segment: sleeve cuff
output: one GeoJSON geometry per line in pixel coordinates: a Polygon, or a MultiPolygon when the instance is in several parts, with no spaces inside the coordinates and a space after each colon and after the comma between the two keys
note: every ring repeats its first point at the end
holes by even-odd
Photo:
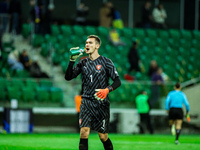
{"type": "Polygon", "coordinates": [[[109,92],[113,91],[113,90],[112,86],[108,86],[107,88],[109,89],[109,92]]]}

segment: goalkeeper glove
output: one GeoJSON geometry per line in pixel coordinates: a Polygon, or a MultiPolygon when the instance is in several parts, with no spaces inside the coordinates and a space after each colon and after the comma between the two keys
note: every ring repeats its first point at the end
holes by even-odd
{"type": "Polygon", "coordinates": [[[103,89],[95,89],[96,92],[98,92],[94,94],[95,98],[98,100],[99,100],[103,101],[107,96],[109,92],[109,89],[107,88],[103,89]]]}
{"type": "MultiPolygon", "coordinates": [[[[70,61],[74,61],[80,56],[84,54],[82,53],[78,53],[80,54],[70,56],[70,61]]],[[[80,48],[78,47],[74,47],[70,49],[70,51],[77,50],[80,48]]]]}

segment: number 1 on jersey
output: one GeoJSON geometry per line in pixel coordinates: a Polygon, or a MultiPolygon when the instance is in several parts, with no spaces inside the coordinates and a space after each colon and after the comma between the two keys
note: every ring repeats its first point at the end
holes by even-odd
{"type": "Polygon", "coordinates": [[[91,76],[90,74],[91,82],[93,82],[92,74],[91,76]]]}

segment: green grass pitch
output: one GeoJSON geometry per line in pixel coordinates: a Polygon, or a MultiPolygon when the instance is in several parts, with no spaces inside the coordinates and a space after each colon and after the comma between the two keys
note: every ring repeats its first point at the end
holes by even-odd
{"type": "MultiPolygon", "coordinates": [[[[159,134],[151,135],[137,135],[109,134],[109,136],[112,141],[114,146],[114,150],[200,150],[200,135],[181,135],[179,139],[180,143],[179,145],[175,145],[174,142],[175,137],[171,135],[157,135],[159,134]]],[[[0,134],[0,150],[78,150],[79,134],[0,134]]],[[[89,150],[104,150],[103,146],[99,139],[98,134],[92,133],[89,138],[89,150]]]]}

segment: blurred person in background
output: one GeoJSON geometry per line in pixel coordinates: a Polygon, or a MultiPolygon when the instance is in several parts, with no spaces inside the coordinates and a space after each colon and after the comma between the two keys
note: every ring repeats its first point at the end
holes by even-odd
{"type": "Polygon", "coordinates": [[[12,26],[11,30],[12,34],[19,34],[20,32],[20,25],[21,9],[21,2],[18,0],[11,0],[9,7],[9,13],[11,17],[11,24],[12,24],[11,28],[12,26]]]}
{"type": "Polygon", "coordinates": [[[158,66],[156,60],[151,60],[149,68],[148,73],[149,78],[151,79],[152,75],[158,70],[158,66]]]}
{"type": "Polygon", "coordinates": [[[170,79],[168,75],[163,71],[161,75],[164,81],[169,81],[170,79]]]}
{"type": "Polygon", "coordinates": [[[109,31],[109,35],[108,38],[111,43],[115,46],[121,46],[119,45],[124,46],[126,45],[125,42],[122,41],[119,34],[115,28],[114,28],[109,31]]]}
{"type": "Polygon", "coordinates": [[[152,83],[151,88],[151,93],[152,93],[150,102],[152,107],[153,108],[158,107],[156,106],[159,100],[161,94],[161,90],[159,89],[161,89],[161,85],[163,85],[164,79],[163,81],[162,74],[162,68],[158,68],[156,72],[152,75],[151,80],[151,85],[152,83]]]}
{"type": "Polygon", "coordinates": [[[39,12],[39,8],[36,4],[35,0],[31,0],[29,1],[30,5],[30,13],[29,11],[30,15],[30,20],[33,30],[34,28],[34,33],[39,33],[39,25],[40,19],[39,12]]]}
{"type": "Polygon", "coordinates": [[[123,29],[124,27],[123,21],[121,17],[120,13],[116,8],[112,7],[111,8],[111,12],[113,16],[112,18],[113,18],[112,24],[113,28],[119,29],[123,29]]]}
{"type": "Polygon", "coordinates": [[[176,134],[175,144],[179,144],[179,138],[181,131],[183,119],[183,104],[185,105],[186,109],[187,120],[189,117],[189,112],[190,110],[189,103],[185,94],[181,91],[181,87],[180,83],[176,83],[173,91],[169,92],[165,102],[165,108],[168,114],[169,122],[169,124],[171,128],[172,134],[176,134]]]}
{"type": "Polygon", "coordinates": [[[40,0],[37,1],[37,4],[35,0],[30,0],[30,7],[31,5],[30,13],[31,21],[34,27],[34,33],[39,34],[43,34],[45,29],[44,30],[44,26],[45,22],[44,23],[45,13],[46,15],[44,5],[42,1],[40,0]]]}
{"type": "Polygon", "coordinates": [[[36,55],[34,58],[33,56],[33,61],[30,67],[30,73],[31,77],[38,78],[49,78],[48,74],[42,71],[38,61],[38,57],[36,55]]]}
{"type": "Polygon", "coordinates": [[[138,49],[139,41],[136,39],[135,38],[132,42],[132,46],[129,51],[128,55],[128,59],[130,66],[129,71],[129,75],[132,71],[139,72],[141,71],[139,66],[140,58],[138,53],[138,49]]]}
{"type": "Polygon", "coordinates": [[[87,25],[87,24],[86,20],[87,22],[86,18],[88,14],[89,9],[90,8],[83,3],[80,3],[79,6],[78,5],[76,12],[77,10],[76,15],[76,19],[75,20],[76,24],[81,25],[87,25]]]}
{"type": "Polygon", "coordinates": [[[15,50],[9,54],[8,57],[7,61],[12,70],[24,70],[23,64],[19,61],[19,54],[18,50],[15,50]]]}
{"type": "Polygon", "coordinates": [[[8,0],[4,0],[0,2],[0,22],[2,26],[2,29],[4,33],[7,32],[9,20],[8,9],[9,11],[9,4],[8,0]]]}
{"type": "Polygon", "coordinates": [[[149,115],[149,113],[151,108],[149,98],[149,96],[148,96],[146,91],[144,90],[135,98],[136,106],[137,110],[140,116],[140,123],[139,125],[140,129],[140,133],[143,134],[145,133],[144,126],[146,126],[151,135],[152,134],[154,133],[153,127],[151,123],[150,113],[149,115]]]}
{"type": "Polygon", "coordinates": [[[55,8],[55,6],[53,0],[50,0],[49,3],[44,5],[43,8],[43,18],[41,24],[42,22],[42,33],[43,35],[47,34],[51,34],[51,25],[53,21],[52,22],[53,18],[52,20],[52,14],[55,8]]]}
{"type": "Polygon", "coordinates": [[[138,52],[138,48],[139,42],[138,40],[134,38],[132,41],[132,45],[130,49],[127,57],[130,65],[130,67],[127,74],[124,75],[125,80],[131,81],[135,81],[133,80],[137,79],[137,73],[141,72],[145,72],[145,70],[144,66],[140,60],[140,58],[138,52]]]}
{"type": "Polygon", "coordinates": [[[113,14],[112,10],[113,4],[110,2],[105,2],[100,9],[99,13],[100,25],[101,26],[105,27],[110,28],[111,24],[112,26],[113,14]]]}
{"type": "Polygon", "coordinates": [[[145,28],[151,28],[152,17],[151,10],[151,5],[150,1],[146,1],[143,7],[142,8],[142,27],[145,28]]]}
{"type": "Polygon", "coordinates": [[[154,8],[152,13],[153,21],[154,19],[154,24],[155,28],[163,29],[167,29],[167,25],[166,25],[165,21],[167,17],[167,14],[162,4],[160,2],[157,6],[157,7],[154,8]]]}
{"type": "Polygon", "coordinates": [[[24,49],[20,55],[19,58],[20,61],[23,65],[26,70],[30,70],[31,62],[31,61],[26,50],[24,49]]]}

